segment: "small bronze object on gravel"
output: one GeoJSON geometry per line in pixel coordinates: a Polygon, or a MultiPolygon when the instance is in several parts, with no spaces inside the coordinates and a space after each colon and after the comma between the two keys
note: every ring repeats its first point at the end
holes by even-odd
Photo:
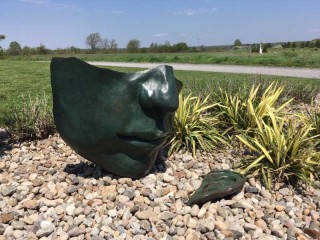
{"type": "Polygon", "coordinates": [[[216,170],[211,172],[205,176],[200,187],[196,191],[190,198],[187,204],[190,206],[196,204],[201,205],[209,201],[215,201],[229,196],[240,192],[244,185],[245,181],[245,177],[238,173],[228,170],[216,170]]]}
{"type": "Polygon", "coordinates": [[[168,135],[171,133],[174,113],[178,107],[179,100],[178,96],[182,86],[181,82],[175,79],[172,67],[164,65],[145,71],[134,73],[123,73],[93,66],[75,58],[53,58],[51,64],[51,81],[53,96],[53,110],[55,123],[58,131],[66,143],[80,155],[98,165],[104,169],[120,176],[136,178],[142,177],[149,172],[156,159],[158,152],[166,142],[168,135]]]}

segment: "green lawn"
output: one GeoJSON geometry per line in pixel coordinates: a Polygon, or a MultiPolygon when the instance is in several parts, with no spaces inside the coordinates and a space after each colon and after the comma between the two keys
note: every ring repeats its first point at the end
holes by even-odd
{"type": "MultiPolygon", "coordinates": [[[[309,101],[315,93],[319,92],[320,86],[320,80],[294,78],[270,76],[240,74],[201,72],[175,71],[175,76],[183,82],[184,86],[184,92],[204,96],[210,93],[214,98],[214,94],[220,87],[230,92],[242,91],[246,95],[254,82],[256,84],[260,83],[265,87],[269,85],[271,81],[276,80],[283,84],[287,85],[284,95],[297,97],[298,100],[309,101]]],[[[0,60],[0,127],[4,122],[4,114],[16,104],[20,104],[22,100],[20,96],[28,96],[35,97],[44,93],[51,97],[50,74],[50,69],[49,62],[22,61],[0,60]]],[[[142,70],[136,69],[113,67],[110,69],[126,72],[132,72],[142,70]]]]}
{"type": "Polygon", "coordinates": [[[269,49],[269,52],[262,55],[256,53],[252,55],[247,49],[243,50],[231,50],[223,52],[206,52],[184,53],[153,53],[119,54],[55,54],[43,55],[21,56],[8,56],[7,59],[22,60],[49,60],[53,57],[60,56],[64,57],[73,56],[88,61],[98,61],[131,62],[151,62],[182,63],[205,64],[223,64],[246,65],[278,66],[295,67],[320,68],[320,52],[318,49],[302,48],[298,48],[296,49],[269,49]]]}

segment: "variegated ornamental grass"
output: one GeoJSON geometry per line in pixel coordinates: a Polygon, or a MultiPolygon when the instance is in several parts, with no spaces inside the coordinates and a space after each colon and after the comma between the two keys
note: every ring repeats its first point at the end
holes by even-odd
{"type": "Polygon", "coordinates": [[[304,115],[298,115],[294,117],[285,116],[281,117],[276,116],[273,111],[267,111],[271,121],[262,120],[256,117],[255,120],[257,126],[252,137],[247,134],[237,135],[237,138],[255,154],[252,157],[242,160],[238,170],[243,174],[251,174],[254,176],[262,176],[266,185],[271,188],[273,183],[287,181],[293,183],[299,180],[309,183],[316,177],[319,177],[320,167],[320,153],[315,149],[318,142],[318,135],[311,136],[310,134],[314,127],[308,124],[304,115]]]}
{"type": "Polygon", "coordinates": [[[264,119],[269,118],[268,114],[268,110],[272,110],[275,114],[282,114],[282,110],[294,99],[290,99],[278,106],[277,104],[281,94],[284,90],[284,86],[278,86],[274,81],[262,94],[261,96],[257,94],[260,90],[260,85],[256,86],[252,86],[251,90],[247,98],[239,93],[232,95],[220,89],[220,93],[218,95],[220,109],[222,112],[224,121],[235,129],[235,131],[244,131],[249,132],[257,127],[256,118],[260,119],[264,119]]]}
{"type": "Polygon", "coordinates": [[[209,104],[208,102],[209,96],[208,96],[202,100],[201,97],[192,97],[190,93],[186,98],[181,93],[179,96],[179,107],[175,114],[174,121],[174,132],[170,142],[169,143],[170,145],[169,154],[179,151],[181,149],[186,149],[191,151],[195,157],[196,149],[200,149],[204,151],[209,151],[213,149],[218,143],[226,143],[223,132],[219,131],[218,124],[220,124],[219,115],[212,115],[209,111],[218,104],[217,103],[209,104]]]}

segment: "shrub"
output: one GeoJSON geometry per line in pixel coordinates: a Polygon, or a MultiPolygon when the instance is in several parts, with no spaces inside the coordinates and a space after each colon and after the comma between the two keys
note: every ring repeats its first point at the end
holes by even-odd
{"type": "Polygon", "coordinates": [[[223,136],[224,134],[219,132],[218,128],[215,127],[220,123],[218,116],[212,116],[208,111],[213,108],[217,104],[208,104],[208,100],[209,96],[202,100],[200,97],[191,97],[191,94],[184,98],[181,93],[179,96],[179,107],[175,114],[174,120],[174,124],[173,135],[169,143],[170,147],[169,151],[169,155],[182,149],[187,149],[192,151],[194,156],[196,149],[201,149],[205,151],[212,150],[216,144],[221,143],[226,143],[223,136]]]}
{"type": "Polygon", "coordinates": [[[252,155],[248,158],[240,162],[238,171],[243,174],[251,173],[254,176],[261,176],[269,189],[276,182],[287,181],[294,184],[298,179],[308,183],[315,177],[319,177],[320,163],[319,159],[320,153],[316,151],[316,146],[317,142],[315,139],[319,136],[314,136],[310,137],[310,133],[313,129],[311,125],[307,124],[303,115],[294,117],[277,117],[272,111],[268,111],[271,121],[269,122],[255,117],[255,122],[257,126],[252,137],[244,134],[237,135],[237,138],[247,147],[252,151],[252,155]]]}
{"type": "Polygon", "coordinates": [[[320,113],[316,108],[314,105],[314,98],[313,100],[312,98],[311,105],[310,109],[307,109],[307,112],[308,122],[313,128],[311,132],[311,136],[318,135],[320,136],[320,113]]]}
{"type": "Polygon", "coordinates": [[[281,113],[281,110],[290,103],[293,99],[288,100],[279,106],[275,106],[284,88],[283,86],[280,87],[274,82],[267,87],[263,93],[260,93],[260,85],[256,86],[258,87],[252,86],[252,87],[248,97],[244,94],[236,93],[232,95],[227,92],[220,89],[218,96],[219,102],[219,109],[222,113],[223,120],[228,124],[232,126],[235,130],[239,132],[244,131],[249,132],[253,129],[257,127],[256,119],[262,120],[266,120],[269,116],[269,111],[277,113],[281,113]]]}
{"type": "Polygon", "coordinates": [[[281,53],[286,57],[289,58],[297,57],[298,55],[299,54],[293,51],[285,51],[281,53]]]}
{"type": "Polygon", "coordinates": [[[29,97],[21,96],[21,104],[16,104],[10,111],[6,112],[4,119],[5,124],[8,128],[9,132],[13,135],[15,139],[20,141],[38,138],[42,139],[47,137],[54,132],[54,124],[52,112],[49,102],[49,98],[44,94],[41,96],[37,96],[33,98],[29,97]]]}

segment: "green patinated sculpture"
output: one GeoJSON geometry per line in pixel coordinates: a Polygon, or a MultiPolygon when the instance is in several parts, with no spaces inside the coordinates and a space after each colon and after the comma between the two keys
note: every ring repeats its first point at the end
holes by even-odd
{"type": "Polygon", "coordinates": [[[190,205],[196,204],[201,205],[209,201],[215,201],[227,197],[236,193],[239,193],[242,189],[245,183],[245,178],[241,174],[228,170],[216,170],[211,172],[205,176],[200,187],[196,191],[190,198],[187,204],[190,205]]]}
{"type": "Polygon", "coordinates": [[[51,64],[51,80],[53,96],[53,110],[55,122],[58,131],[67,144],[80,155],[107,170],[118,175],[136,178],[142,177],[150,170],[156,159],[158,152],[165,143],[169,134],[172,130],[173,114],[178,107],[178,96],[182,86],[181,82],[174,78],[172,66],[160,66],[156,68],[136,73],[122,73],[93,66],[74,58],[53,58],[51,64]]]}

